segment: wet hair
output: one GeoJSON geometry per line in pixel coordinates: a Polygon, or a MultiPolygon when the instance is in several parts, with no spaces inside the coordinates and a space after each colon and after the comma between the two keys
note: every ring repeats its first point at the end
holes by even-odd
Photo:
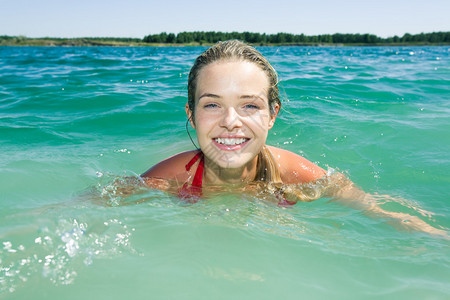
{"type": "Polygon", "coordinates": [[[195,114],[195,95],[198,76],[202,68],[212,63],[220,61],[246,61],[254,63],[262,69],[266,74],[269,80],[268,98],[270,113],[275,114],[276,103],[281,108],[278,85],[278,77],[276,71],[261,53],[251,46],[243,42],[236,40],[229,40],[227,41],[219,42],[202,53],[195,61],[190,71],[188,79],[188,102],[189,108],[193,115],[195,114]]]}

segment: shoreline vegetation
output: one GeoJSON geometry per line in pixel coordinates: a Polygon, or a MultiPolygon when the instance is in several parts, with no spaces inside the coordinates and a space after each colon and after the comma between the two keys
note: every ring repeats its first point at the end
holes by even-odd
{"type": "Polygon", "coordinates": [[[0,36],[0,46],[56,46],[75,47],[98,46],[124,47],[167,46],[209,46],[221,40],[236,39],[241,40],[255,46],[412,46],[435,45],[450,45],[450,32],[438,32],[414,34],[405,33],[402,37],[397,36],[382,38],[372,34],[339,34],[341,33],[307,36],[303,34],[298,35],[288,33],[266,34],[246,32],[230,32],[232,33],[209,31],[210,32],[198,31],[193,32],[182,32],[177,34],[164,32],[157,34],[148,35],[141,39],[135,38],[94,37],[76,38],[52,38],[48,37],[36,38],[30,38],[23,36],[0,36]]]}

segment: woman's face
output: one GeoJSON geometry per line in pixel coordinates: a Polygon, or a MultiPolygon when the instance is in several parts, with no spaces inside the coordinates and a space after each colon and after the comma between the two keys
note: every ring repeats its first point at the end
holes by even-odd
{"type": "MultiPolygon", "coordinates": [[[[195,97],[195,124],[191,124],[196,130],[200,147],[206,158],[222,168],[240,168],[253,161],[265,144],[269,129],[273,126],[279,107],[275,109],[276,113],[271,116],[269,108],[268,95],[269,81],[265,72],[252,62],[242,61],[219,61],[209,64],[201,69],[198,76],[195,97]]],[[[190,118],[191,114],[186,104],[186,111],[190,118]]]]}

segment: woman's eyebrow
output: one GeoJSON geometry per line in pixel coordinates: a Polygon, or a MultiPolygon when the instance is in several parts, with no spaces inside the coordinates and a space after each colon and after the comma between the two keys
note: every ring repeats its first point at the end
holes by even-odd
{"type": "Polygon", "coordinates": [[[248,94],[250,95],[243,95],[239,97],[242,99],[249,99],[258,100],[265,101],[261,96],[253,94],[248,94]]]}
{"type": "Polygon", "coordinates": [[[222,98],[218,95],[209,93],[205,93],[201,95],[198,99],[199,100],[202,98],[206,97],[213,98],[222,98]]]}

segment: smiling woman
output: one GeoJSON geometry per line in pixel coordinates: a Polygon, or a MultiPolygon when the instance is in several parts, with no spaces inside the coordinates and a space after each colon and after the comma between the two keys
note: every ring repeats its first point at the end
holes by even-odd
{"type": "Polygon", "coordinates": [[[163,161],[142,175],[152,187],[155,178],[169,180],[177,184],[181,183],[181,190],[185,198],[187,185],[198,193],[212,186],[231,184],[236,188],[244,188],[251,182],[282,183],[292,183],[299,184],[309,182],[323,177],[326,173],[323,169],[294,153],[266,145],[268,131],[273,127],[281,105],[278,92],[276,72],[265,58],[255,49],[241,42],[233,40],[219,43],[198,57],[189,75],[189,99],[185,109],[192,126],[196,130],[200,149],[178,154],[163,161]],[[190,166],[198,162],[196,176],[191,180],[190,166]]]}
{"type": "Polygon", "coordinates": [[[447,232],[432,227],[418,218],[405,214],[385,211],[378,206],[375,197],[362,191],[341,173],[328,172],[301,156],[289,151],[266,145],[268,133],[274,124],[281,106],[279,95],[277,74],[268,61],[254,48],[240,41],[233,40],[219,43],[208,49],[197,58],[189,74],[188,91],[188,102],[185,107],[188,120],[196,131],[200,149],[180,153],[166,159],[149,169],[141,176],[149,187],[172,191],[180,197],[189,201],[195,201],[209,191],[226,190],[255,193],[281,205],[292,205],[300,201],[312,201],[322,197],[330,197],[352,207],[365,210],[370,216],[392,219],[403,227],[426,232],[447,236],[447,232]],[[190,170],[196,165],[195,174],[190,170]]]}

